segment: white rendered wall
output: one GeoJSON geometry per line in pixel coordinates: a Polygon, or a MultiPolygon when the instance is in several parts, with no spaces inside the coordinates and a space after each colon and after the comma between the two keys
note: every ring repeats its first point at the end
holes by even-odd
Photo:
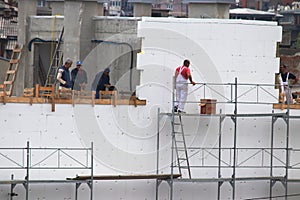
{"type": "MultiPolygon", "coordinates": [[[[185,58],[190,59],[193,77],[196,82],[232,83],[237,76],[239,82],[248,83],[274,83],[274,75],[278,69],[279,59],[275,57],[276,43],[281,40],[281,28],[270,22],[224,20],[143,18],[138,27],[138,36],[142,38],[142,52],[139,56],[137,65],[141,72],[141,82],[137,90],[138,98],[147,100],[147,105],[137,107],[124,105],[115,107],[108,105],[97,105],[93,107],[89,105],[56,105],[56,111],[51,113],[51,105],[45,104],[40,105],[14,104],[0,105],[0,125],[1,129],[0,140],[2,147],[25,147],[28,140],[31,147],[89,147],[92,141],[94,144],[95,162],[94,175],[111,174],[152,174],[156,172],[156,144],[158,128],[157,112],[159,107],[162,112],[170,112],[172,105],[172,78],[175,68],[180,65],[185,58]]],[[[118,181],[96,181],[94,185],[94,199],[126,199],[130,200],[155,199],[155,181],[151,180],[131,181],[118,181]]],[[[238,147],[270,147],[270,136],[271,118],[253,118],[241,118],[238,122],[238,147]]],[[[218,118],[210,117],[186,117],[183,122],[185,131],[189,135],[187,144],[202,147],[216,147],[218,142],[218,118]]],[[[175,185],[174,199],[216,199],[217,183],[181,183],[175,185]]],[[[30,199],[74,199],[74,186],[68,185],[31,185],[30,199]]],[[[159,120],[160,136],[159,173],[170,173],[171,141],[170,137],[171,129],[169,117],[163,117],[159,120]]],[[[241,199],[267,196],[269,191],[269,183],[265,181],[257,182],[239,182],[236,187],[237,191],[236,198],[241,199]]],[[[31,179],[63,179],[89,173],[89,171],[79,170],[62,171],[54,170],[45,171],[39,170],[31,172],[31,179]]],[[[231,119],[226,118],[222,127],[223,147],[233,147],[233,124],[231,119]]],[[[275,126],[275,142],[278,147],[285,147],[285,124],[280,120],[275,126]]],[[[238,111],[243,113],[272,112],[272,105],[258,106],[240,106],[238,111]]],[[[296,120],[290,123],[291,146],[297,149],[299,138],[297,132],[300,128],[296,120]]],[[[237,170],[237,176],[268,176],[269,170],[247,170],[237,170]]],[[[11,173],[15,174],[15,179],[23,179],[26,173],[22,171],[5,170],[0,172],[0,179],[9,180],[11,173]]],[[[217,177],[216,170],[204,169],[193,173],[196,177],[205,178],[217,177]]],[[[164,182],[160,186],[159,199],[169,199],[169,186],[164,182]]],[[[222,199],[230,199],[232,188],[228,183],[223,183],[222,188],[222,199]]],[[[203,97],[200,89],[195,86],[189,90],[197,89],[189,95],[189,100],[198,101],[203,97]]],[[[194,157],[193,162],[199,162],[203,160],[209,163],[215,164],[216,160],[207,154],[194,157]]],[[[190,113],[199,113],[199,103],[188,104],[186,111],[190,113]]],[[[89,189],[85,186],[81,186],[79,199],[88,199],[89,189]]],[[[1,186],[0,199],[8,199],[9,186],[1,186]]],[[[16,191],[19,195],[15,200],[24,199],[24,188],[17,186],[16,191]]],[[[218,109],[222,108],[223,112],[233,113],[233,106],[218,105],[218,109]]],[[[276,182],[274,190],[277,195],[283,194],[283,186],[276,182]]],[[[222,171],[222,177],[229,177],[233,174],[231,169],[222,171]]],[[[249,161],[255,165],[261,162],[261,157],[255,157],[249,161]]],[[[288,188],[290,193],[297,193],[297,183],[288,188]]],[[[228,95],[227,87],[217,89],[224,94],[228,95]]],[[[216,94],[208,91],[208,97],[219,98],[216,94]]],[[[278,176],[285,173],[281,169],[274,172],[278,176]]],[[[272,94],[277,95],[277,90],[268,88],[272,94]]],[[[293,172],[292,177],[300,177],[299,173],[293,172]]],[[[278,152],[279,159],[284,159],[284,155],[278,152]]],[[[246,159],[253,152],[245,152],[246,159]]],[[[297,158],[292,161],[297,164],[297,158]]]]}
{"type": "MultiPolygon", "coordinates": [[[[279,68],[279,58],[276,57],[276,46],[277,42],[281,41],[281,27],[272,22],[236,20],[198,19],[179,19],[143,18],[143,21],[139,22],[139,27],[138,36],[143,38],[142,43],[142,48],[143,54],[139,54],[138,68],[142,70],[142,77],[141,79],[143,90],[139,93],[142,98],[149,92],[143,87],[153,82],[160,88],[164,87],[168,90],[172,90],[172,76],[176,67],[182,65],[183,59],[188,59],[192,62],[190,68],[192,72],[193,78],[196,82],[217,83],[234,83],[236,77],[239,83],[268,84],[274,84],[275,74],[279,68]]],[[[199,101],[204,96],[199,92],[201,90],[199,85],[190,88],[189,100],[199,101]]],[[[216,90],[228,97],[228,91],[227,87],[222,87],[216,90]]],[[[198,105],[194,104],[194,106],[187,106],[188,112],[197,112],[198,105]]],[[[207,98],[211,97],[219,100],[220,96],[214,93],[210,95],[208,90],[207,98]]],[[[265,100],[275,101],[269,95],[264,95],[265,100]]],[[[277,91],[272,88],[271,93],[275,95],[277,91]]],[[[245,111],[254,112],[253,107],[245,111]]],[[[158,99],[164,103],[168,104],[166,100],[158,99]]],[[[253,98],[253,94],[248,94],[253,98]]],[[[228,111],[232,112],[232,108],[228,111]]]]}

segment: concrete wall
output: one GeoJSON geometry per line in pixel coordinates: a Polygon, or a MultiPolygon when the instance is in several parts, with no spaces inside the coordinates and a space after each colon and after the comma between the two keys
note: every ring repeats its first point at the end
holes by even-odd
{"type": "Polygon", "coordinates": [[[24,49],[25,49],[22,53],[22,55],[19,66],[23,66],[19,68],[18,72],[14,86],[13,95],[15,95],[19,96],[23,95],[23,91],[24,87],[32,87],[33,77],[33,65],[28,64],[28,63],[32,63],[31,57],[28,55],[28,51],[26,50],[26,46],[29,41],[28,30],[28,24],[29,16],[35,16],[37,13],[37,0],[34,0],[30,1],[20,1],[18,5],[19,6],[18,15],[18,43],[22,45],[24,45],[24,49]]]}
{"type": "Polygon", "coordinates": [[[64,23],[65,33],[63,50],[64,52],[64,58],[70,58],[75,61],[81,59],[85,59],[85,58],[92,47],[91,41],[91,37],[93,36],[94,31],[94,27],[92,23],[92,17],[99,14],[98,4],[96,0],[82,1],[66,0],[64,4],[64,15],[65,19],[64,23]]]}
{"type": "Polygon", "coordinates": [[[133,12],[135,17],[151,16],[151,14],[152,4],[150,3],[140,3],[136,2],[135,4],[134,2],[134,7],[133,12]]]}
{"type": "MultiPolygon", "coordinates": [[[[140,98],[148,100],[146,105],[137,107],[124,105],[115,107],[108,105],[56,105],[56,111],[52,113],[50,104],[31,105],[27,104],[0,104],[0,125],[2,129],[0,141],[8,147],[23,147],[28,140],[34,147],[89,147],[91,142],[94,142],[95,174],[133,174],[156,173],[157,146],[157,130],[160,134],[159,173],[170,173],[171,149],[171,125],[169,116],[158,118],[157,111],[170,113],[172,106],[172,94],[173,90],[172,79],[176,67],[182,64],[183,59],[191,59],[191,72],[196,83],[232,83],[237,76],[239,83],[268,84],[274,83],[274,75],[278,70],[279,60],[276,56],[276,45],[281,39],[281,28],[272,22],[230,20],[143,18],[139,21],[127,22],[134,26],[138,23],[137,29],[128,35],[117,35],[111,38],[109,33],[122,30],[118,19],[95,19],[97,25],[96,38],[112,41],[136,41],[136,35],[142,39],[142,54],[138,54],[137,67],[141,72],[141,80],[137,91],[140,98]],[[111,28],[99,28],[105,25],[111,28]],[[110,27],[113,23],[119,25],[110,27]]],[[[189,87],[188,103],[186,110],[190,115],[182,117],[188,146],[217,148],[219,135],[219,116],[199,116],[199,101],[203,96],[203,88],[199,85],[189,87]]],[[[155,182],[150,180],[140,181],[96,181],[94,185],[94,199],[155,199],[155,182]]],[[[271,117],[240,117],[237,122],[237,146],[247,148],[269,148],[271,144],[271,117]]],[[[174,192],[175,199],[217,199],[217,182],[175,183],[174,192]]],[[[74,198],[74,186],[63,184],[52,186],[30,184],[30,199],[49,198],[56,200],[64,198],[69,199],[74,198]]],[[[236,181],[236,199],[245,199],[269,196],[270,181],[236,181]]],[[[112,53],[122,54],[126,47],[119,47],[118,51],[110,44],[103,44],[90,59],[84,61],[85,64],[92,62],[109,64],[116,60],[112,53]]],[[[76,174],[87,174],[82,170],[58,171],[54,170],[46,171],[38,170],[31,173],[31,179],[72,177],[76,174]]],[[[254,151],[239,151],[240,158],[236,162],[262,166],[260,162],[269,167],[270,157],[268,151],[262,158],[260,153],[253,157],[254,151]]],[[[229,116],[222,124],[222,146],[233,148],[234,123],[229,116]]],[[[274,127],[275,133],[274,144],[276,148],[284,148],[286,143],[286,123],[279,118],[274,127]]],[[[239,104],[237,113],[273,113],[272,105],[239,104]]],[[[299,121],[294,119],[289,122],[289,147],[299,150],[299,121]]],[[[230,98],[231,87],[226,85],[206,90],[206,97],[224,101],[223,95],[230,98]]],[[[269,176],[270,170],[261,167],[253,169],[236,168],[236,175],[250,177],[269,176]]],[[[191,163],[198,164],[203,162],[214,165],[218,162],[213,151],[191,156],[191,163]]],[[[281,166],[272,172],[276,176],[284,176],[285,151],[277,149],[274,164],[281,166]]],[[[272,86],[259,91],[260,101],[276,102],[277,91],[272,86]]],[[[193,178],[214,178],[218,176],[216,168],[204,168],[192,172],[193,178]]],[[[248,93],[249,87],[239,87],[239,100],[256,100],[256,91],[248,93]]],[[[231,199],[232,186],[227,182],[221,186],[221,199],[231,199]]],[[[170,198],[168,184],[164,182],[160,186],[159,199],[166,199],[170,198]]],[[[234,106],[230,104],[217,104],[217,110],[222,109],[222,113],[234,113],[234,106]]],[[[273,187],[273,195],[283,195],[284,191],[282,184],[278,182],[273,187]]],[[[81,186],[80,195],[81,199],[88,199],[89,190],[87,186],[81,186]]],[[[232,163],[232,154],[224,151],[222,155],[222,162],[232,163]]],[[[230,178],[232,174],[232,167],[221,169],[222,177],[230,178]]],[[[289,184],[289,194],[298,193],[299,183],[289,184]]],[[[10,189],[7,185],[0,193],[0,199],[7,199],[10,189]]],[[[291,165],[298,165],[300,156],[296,153],[291,155],[291,165]]],[[[11,170],[0,172],[1,179],[6,180],[10,178],[11,170]]],[[[300,178],[299,170],[291,169],[290,178],[300,178]]],[[[23,199],[24,187],[18,187],[18,198],[23,199]]],[[[15,178],[21,180],[24,176],[24,171],[17,171],[15,178]]],[[[299,115],[299,111],[293,109],[292,114],[299,115]]],[[[137,49],[138,43],[132,42],[137,49]]]]}
{"type": "Polygon", "coordinates": [[[53,0],[49,1],[50,3],[51,11],[53,16],[56,15],[64,15],[64,0],[53,0]]]}
{"type": "MultiPolygon", "coordinates": [[[[140,18],[120,18],[94,17],[91,23],[92,23],[95,31],[90,31],[90,34],[85,34],[78,32],[71,34],[65,30],[64,37],[72,40],[79,45],[79,40],[82,48],[75,48],[68,45],[69,52],[73,52],[72,56],[68,56],[75,60],[79,59],[83,60],[83,68],[88,72],[89,88],[94,78],[96,73],[102,70],[106,67],[110,67],[112,69],[111,74],[111,84],[117,84],[119,90],[128,91],[130,90],[130,84],[133,91],[134,91],[139,82],[139,76],[136,67],[136,55],[140,50],[140,39],[137,38],[137,22],[140,18]],[[82,52],[82,57],[76,56],[80,52],[82,52]],[[130,82],[130,77],[132,77],[131,85],[130,82]],[[103,40],[107,42],[99,43],[103,40]],[[132,66],[133,70],[129,70],[132,66]],[[73,35],[76,34],[77,38],[73,35]]],[[[39,38],[48,41],[58,38],[63,26],[64,17],[57,16],[43,17],[36,16],[30,18],[29,27],[30,39],[39,38]]],[[[49,59],[49,55],[41,56],[41,58],[49,59]]],[[[39,62],[29,63],[36,66],[39,62]]],[[[30,56],[34,57],[32,49],[30,56]]],[[[66,45],[66,41],[64,38],[64,46],[66,45]]]]}
{"type": "Polygon", "coordinates": [[[229,19],[229,9],[230,5],[229,4],[225,4],[201,3],[189,3],[188,6],[188,17],[191,18],[214,18],[225,19],[229,19]]]}
{"type": "Polygon", "coordinates": [[[90,67],[91,81],[94,77],[94,74],[102,70],[106,67],[110,67],[112,69],[111,74],[111,83],[117,86],[118,90],[129,91],[131,89],[134,91],[139,83],[139,73],[136,69],[136,56],[138,52],[140,52],[141,45],[140,40],[137,36],[137,23],[139,20],[139,18],[120,18],[94,17],[95,29],[95,33],[94,50],[90,53],[86,59],[90,67]],[[132,85],[132,88],[129,86],[132,85]]]}
{"type": "MultiPolygon", "coordinates": [[[[38,77],[38,71],[41,70],[40,67],[44,67],[43,68],[43,71],[47,73],[50,66],[50,62],[53,55],[54,54],[50,52],[55,50],[56,43],[55,43],[58,39],[60,35],[63,28],[63,24],[64,18],[63,16],[32,16],[29,18],[28,33],[28,41],[32,43],[30,46],[31,50],[30,52],[27,45],[25,51],[29,52],[28,53],[28,57],[29,61],[28,61],[27,65],[33,66],[32,81],[31,85],[35,85],[36,83],[43,84],[45,83],[40,82],[40,77],[38,77]]],[[[63,47],[63,42],[62,45],[63,47]]]]}
{"type": "Polygon", "coordinates": [[[0,84],[4,84],[3,83],[5,79],[6,72],[9,66],[9,60],[5,59],[0,59],[0,84]]]}
{"type": "Polygon", "coordinates": [[[28,27],[30,28],[28,29],[29,35],[29,41],[35,38],[38,38],[49,41],[51,40],[55,40],[60,37],[59,36],[63,28],[64,16],[31,16],[29,19],[28,27]]]}
{"type": "MultiPolygon", "coordinates": [[[[234,82],[236,76],[239,82],[274,83],[275,73],[278,73],[279,59],[276,55],[276,42],[281,41],[281,27],[274,22],[252,21],[241,20],[195,19],[181,19],[155,18],[143,18],[144,21],[139,22],[138,37],[143,38],[142,43],[142,49],[145,54],[139,54],[138,59],[137,67],[141,72],[141,85],[144,85],[146,80],[144,76],[149,73],[153,73],[154,68],[158,70],[156,73],[158,77],[148,77],[149,82],[153,79],[157,79],[164,80],[164,83],[158,83],[166,86],[166,89],[172,89],[172,77],[175,67],[180,66],[185,58],[191,59],[191,68],[195,81],[200,82],[217,82],[221,83],[234,82]],[[159,79],[160,75],[169,79],[159,79]]],[[[196,88],[191,101],[199,101],[202,95],[197,93],[201,91],[196,88]]],[[[198,104],[187,105],[191,112],[198,112],[198,104]]],[[[267,89],[276,96],[277,92],[272,87],[267,89]]],[[[272,97],[264,96],[265,100],[277,100],[272,97]]],[[[229,92],[220,88],[220,93],[229,92]]],[[[140,98],[149,98],[140,93],[140,98]]],[[[169,104],[168,99],[165,104],[169,104]]],[[[219,96],[211,96],[216,98],[219,96]]],[[[249,99],[249,96],[244,97],[249,99]]]]}

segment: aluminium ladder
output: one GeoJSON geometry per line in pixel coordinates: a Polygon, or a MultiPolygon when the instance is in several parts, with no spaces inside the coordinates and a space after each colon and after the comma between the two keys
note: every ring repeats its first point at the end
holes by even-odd
{"type": "Polygon", "coordinates": [[[59,39],[56,44],[56,46],[52,57],[51,60],[50,66],[48,70],[46,81],[44,86],[46,87],[55,84],[56,80],[56,77],[58,68],[62,65],[63,57],[63,53],[61,49],[62,38],[64,33],[64,28],[62,28],[62,30],[60,34],[59,39]]]}
{"type": "Polygon", "coordinates": [[[191,173],[188,155],[185,138],[183,127],[181,114],[174,114],[174,118],[172,123],[174,132],[173,135],[174,142],[177,159],[177,166],[179,170],[179,172],[181,175],[183,170],[187,170],[188,176],[190,180],[191,178],[191,173]]]}

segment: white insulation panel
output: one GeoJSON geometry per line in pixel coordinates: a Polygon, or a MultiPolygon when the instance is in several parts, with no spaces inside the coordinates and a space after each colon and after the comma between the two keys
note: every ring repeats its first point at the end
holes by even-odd
{"type": "MultiPolygon", "coordinates": [[[[138,54],[137,67],[141,72],[140,83],[137,89],[138,98],[147,100],[147,105],[137,107],[126,105],[115,106],[109,105],[69,105],[57,104],[55,112],[51,112],[51,104],[12,104],[0,105],[0,124],[1,130],[0,139],[1,147],[25,147],[28,140],[31,147],[90,147],[92,141],[94,146],[94,175],[139,174],[156,173],[157,155],[157,135],[159,131],[159,173],[170,173],[171,149],[171,130],[170,117],[166,116],[158,118],[158,109],[162,112],[171,112],[174,70],[187,58],[191,61],[191,69],[194,80],[198,83],[234,83],[236,77],[239,83],[253,83],[274,84],[274,75],[279,69],[279,60],[276,56],[276,44],[281,41],[281,28],[275,22],[206,19],[142,18],[138,25],[138,35],[142,40],[142,52],[138,54]]],[[[116,180],[114,181],[94,181],[94,199],[106,199],[151,200],[155,199],[155,180],[136,180],[132,181],[116,180]]],[[[237,147],[247,147],[270,148],[271,118],[246,117],[237,119],[237,147]]],[[[219,140],[219,117],[183,117],[184,130],[187,135],[187,145],[201,147],[217,147],[219,140]]],[[[174,185],[174,199],[216,199],[218,187],[216,181],[207,183],[179,183],[174,185]]],[[[75,192],[73,186],[67,184],[51,185],[44,184],[36,185],[31,184],[30,189],[30,199],[56,200],[61,199],[74,199],[75,192]]],[[[268,197],[270,183],[266,181],[236,182],[236,199],[268,197]]],[[[89,170],[31,170],[30,179],[61,179],[89,174],[89,170]]],[[[248,150],[239,152],[237,162],[241,165],[269,165],[270,156],[268,152],[260,153],[248,150]]],[[[187,104],[186,112],[196,114],[200,112],[199,102],[203,95],[203,88],[198,85],[189,87],[188,101],[195,102],[187,104]]],[[[230,118],[226,118],[221,125],[222,147],[233,147],[233,139],[234,123],[230,118]]],[[[274,146],[284,148],[286,144],[286,123],[279,119],[274,126],[274,146]]],[[[217,152],[200,152],[190,159],[192,163],[218,165],[217,152]]],[[[242,105],[238,107],[238,113],[272,113],[272,105],[242,105]]],[[[206,89],[205,97],[225,101],[220,96],[230,97],[230,86],[220,86],[215,89],[218,93],[206,89]]],[[[236,176],[269,176],[269,169],[250,169],[236,169],[236,176]]],[[[290,145],[294,148],[299,148],[297,131],[300,127],[296,119],[290,121],[290,145]]],[[[193,176],[201,178],[217,178],[217,168],[205,168],[191,172],[193,176]]],[[[9,170],[0,170],[0,178],[8,181],[13,173],[16,179],[24,179],[26,170],[9,170]]],[[[259,97],[267,101],[275,101],[272,96],[278,97],[278,91],[269,86],[267,94],[259,91],[259,97]]],[[[232,186],[228,183],[224,183],[221,188],[221,199],[232,199],[232,186]]],[[[169,185],[163,181],[159,188],[159,199],[169,199],[169,185]]],[[[79,199],[89,199],[89,187],[82,184],[79,189],[79,199]]],[[[240,88],[241,99],[256,99],[257,92],[252,93],[240,88]]],[[[234,105],[217,104],[217,113],[221,108],[223,113],[233,113],[234,105]]],[[[277,151],[274,163],[280,165],[285,161],[285,151],[277,151]]],[[[232,161],[232,154],[224,150],[221,155],[224,166],[232,161]]],[[[14,200],[24,199],[25,190],[18,184],[14,191],[19,194],[14,200]]],[[[277,182],[274,186],[274,194],[281,196],[284,192],[283,186],[277,182]]],[[[0,199],[8,199],[9,187],[1,186],[0,199]]],[[[221,171],[223,177],[232,177],[232,168],[226,168],[221,171]]],[[[300,156],[296,152],[290,160],[296,166],[300,156]]],[[[5,152],[16,160],[23,160],[15,152],[5,152]]],[[[75,166],[74,161],[65,159],[62,164],[66,166],[75,166]]],[[[274,174],[280,176],[285,174],[284,168],[274,170],[274,174]]],[[[296,178],[300,177],[300,173],[295,170],[290,173],[296,178]]],[[[297,187],[293,187],[288,189],[290,193],[297,193],[297,187]]],[[[39,154],[35,154],[34,161],[38,162],[41,158],[39,154]]],[[[9,161],[2,158],[0,163],[10,165],[9,161]]],[[[84,154],[78,156],[84,158],[84,154]]]]}

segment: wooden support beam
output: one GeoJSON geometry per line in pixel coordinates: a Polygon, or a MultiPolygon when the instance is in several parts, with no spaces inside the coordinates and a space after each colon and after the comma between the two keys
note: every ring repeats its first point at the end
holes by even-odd
{"type": "Polygon", "coordinates": [[[2,97],[4,106],[6,103],[6,95],[7,97],[6,90],[6,85],[4,84],[0,84],[0,97],[2,97]]]}
{"type": "MultiPolygon", "coordinates": [[[[77,99],[76,102],[77,104],[104,105],[112,105],[112,103],[113,103],[111,99],[94,99],[94,101],[92,96],[90,99],[77,99]]],[[[135,102],[137,106],[142,106],[146,105],[146,100],[139,100],[137,99],[136,101],[125,99],[117,99],[116,105],[134,105],[135,107],[135,102]]],[[[17,97],[13,96],[13,97],[6,96],[6,103],[30,103],[30,98],[28,97],[17,97]]],[[[55,98],[55,104],[72,104],[72,100],[71,99],[55,98]]],[[[49,101],[50,102],[45,101],[45,97],[34,97],[36,98],[32,98],[32,103],[42,104],[47,103],[52,103],[49,101]]],[[[0,99],[0,103],[3,103],[3,99],[1,97],[0,99]]]]}
{"type": "Polygon", "coordinates": [[[43,86],[38,85],[40,84],[36,84],[36,98],[43,97],[51,100],[51,106],[52,104],[51,109],[53,113],[55,110],[55,85],[45,87],[43,86]]]}
{"type": "MultiPolygon", "coordinates": [[[[145,179],[151,179],[166,180],[171,179],[172,176],[175,179],[181,177],[181,174],[142,174],[131,174],[129,175],[95,175],[93,176],[93,180],[126,180],[145,179]]],[[[87,176],[81,175],[83,176],[77,176],[74,178],[67,178],[67,180],[90,180],[91,178],[91,176],[87,176]]]]}
{"type": "Polygon", "coordinates": [[[116,90],[112,91],[101,91],[100,89],[99,94],[99,98],[102,99],[104,99],[102,98],[106,95],[110,95],[109,96],[113,97],[113,103],[114,107],[116,107],[117,101],[117,92],[116,90]]]}
{"type": "Polygon", "coordinates": [[[93,108],[95,104],[95,96],[96,92],[94,91],[92,91],[92,104],[93,108]]]}
{"type": "Polygon", "coordinates": [[[289,106],[289,109],[300,109],[300,104],[296,103],[297,104],[289,104],[279,103],[277,104],[273,104],[273,109],[282,109],[280,110],[287,109],[289,106]]]}

